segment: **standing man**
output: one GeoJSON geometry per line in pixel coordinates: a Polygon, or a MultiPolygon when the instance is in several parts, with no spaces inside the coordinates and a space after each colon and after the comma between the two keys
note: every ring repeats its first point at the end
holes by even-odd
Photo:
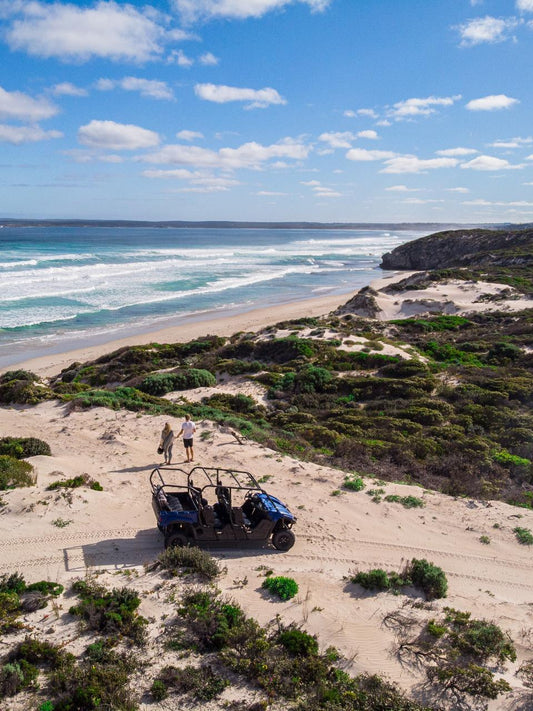
{"type": "Polygon", "coordinates": [[[183,435],[183,441],[187,458],[187,462],[194,462],[193,435],[196,430],[195,423],[191,421],[189,413],[185,415],[185,420],[182,424],[182,426],[178,436],[183,435]]]}

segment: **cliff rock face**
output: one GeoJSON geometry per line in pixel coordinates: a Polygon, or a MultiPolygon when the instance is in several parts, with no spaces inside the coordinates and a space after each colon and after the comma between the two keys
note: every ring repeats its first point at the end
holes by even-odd
{"type": "Polygon", "coordinates": [[[381,268],[395,270],[424,270],[474,265],[495,264],[504,265],[533,263],[531,252],[533,245],[533,229],[515,230],[495,230],[473,229],[439,232],[401,245],[382,257],[381,268]]]}

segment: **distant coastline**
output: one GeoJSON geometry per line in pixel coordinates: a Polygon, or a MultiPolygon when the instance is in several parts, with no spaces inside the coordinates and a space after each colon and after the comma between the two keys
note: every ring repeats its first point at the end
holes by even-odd
{"type": "Polygon", "coordinates": [[[291,222],[258,222],[236,221],[149,221],[127,220],[96,220],[74,219],[30,219],[0,218],[0,227],[49,227],[53,226],[64,227],[125,227],[134,228],[151,227],[170,228],[265,229],[337,229],[355,230],[368,229],[376,230],[435,231],[482,227],[486,229],[508,227],[512,225],[477,223],[438,223],[406,222],[400,223],[370,222],[330,223],[297,221],[291,222]]]}

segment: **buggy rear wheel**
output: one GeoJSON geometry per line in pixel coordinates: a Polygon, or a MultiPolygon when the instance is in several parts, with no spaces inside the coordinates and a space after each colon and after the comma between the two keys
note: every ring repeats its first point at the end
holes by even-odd
{"type": "Polygon", "coordinates": [[[188,539],[184,534],[180,533],[175,533],[168,536],[165,540],[165,548],[180,547],[186,547],[188,544],[188,539]]]}
{"type": "Polygon", "coordinates": [[[272,543],[277,550],[283,551],[287,551],[293,546],[295,541],[295,537],[291,530],[283,528],[277,531],[273,534],[272,539],[272,543]]]}

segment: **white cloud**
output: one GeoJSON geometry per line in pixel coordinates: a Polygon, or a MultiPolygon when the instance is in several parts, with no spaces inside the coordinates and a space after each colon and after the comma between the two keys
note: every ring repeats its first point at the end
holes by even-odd
{"type": "Polygon", "coordinates": [[[301,184],[311,188],[315,196],[329,198],[342,197],[342,193],[341,193],[330,188],[322,185],[320,181],[314,180],[308,181],[301,181],[301,184]]]}
{"type": "Polygon", "coordinates": [[[405,155],[407,156],[398,156],[385,161],[386,167],[379,172],[384,173],[393,174],[410,173],[422,173],[430,170],[454,167],[460,162],[454,158],[419,159],[415,156],[405,155]]]}
{"type": "Polygon", "coordinates": [[[80,127],[78,131],[78,139],[81,144],[94,148],[112,150],[130,150],[153,147],[159,144],[159,137],[157,133],[131,124],[122,124],[111,121],[92,120],[89,124],[80,127]]]}
{"type": "Polygon", "coordinates": [[[517,148],[533,143],[533,137],[522,138],[520,137],[516,137],[508,141],[496,141],[490,145],[491,147],[508,149],[517,148]]]}
{"type": "Polygon", "coordinates": [[[210,52],[207,52],[200,56],[198,61],[201,65],[208,66],[215,66],[219,64],[219,58],[214,55],[210,52]]]}
{"type": "Polygon", "coordinates": [[[324,198],[333,198],[342,197],[342,193],[326,187],[314,188],[314,192],[317,197],[324,198]]]}
{"type": "Polygon", "coordinates": [[[50,89],[51,93],[56,96],[63,96],[61,95],[77,97],[87,96],[88,94],[87,90],[77,87],[73,84],[69,82],[63,82],[55,85],[50,89]]]}
{"type": "Polygon", "coordinates": [[[432,96],[424,98],[412,98],[395,103],[388,111],[387,115],[397,120],[403,120],[421,116],[426,117],[436,112],[435,107],[444,106],[450,106],[460,99],[461,95],[457,95],[449,97],[438,97],[432,96]]]}
{"type": "Polygon", "coordinates": [[[312,11],[322,11],[328,7],[332,0],[174,0],[174,4],[184,21],[191,22],[213,18],[228,18],[243,19],[251,17],[258,18],[270,11],[281,9],[295,1],[308,5],[312,11]]]}
{"type": "Polygon", "coordinates": [[[270,160],[277,159],[304,160],[309,153],[310,147],[292,139],[285,139],[277,143],[265,146],[254,142],[249,142],[237,148],[223,148],[218,151],[202,148],[197,146],[175,145],[167,145],[157,152],[144,156],[140,159],[150,163],[191,165],[200,167],[237,169],[242,168],[260,168],[270,160]]]}
{"type": "Polygon", "coordinates": [[[385,119],[381,119],[383,120],[377,121],[376,125],[380,126],[387,127],[391,126],[392,124],[389,120],[385,119]]]}
{"type": "Polygon", "coordinates": [[[372,140],[378,139],[379,137],[376,131],[374,130],[362,130],[357,133],[357,137],[360,138],[364,138],[372,140]]]}
{"type": "Polygon", "coordinates": [[[262,190],[255,193],[255,194],[259,196],[285,196],[289,194],[287,193],[262,190]]]}
{"type": "Polygon", "coordinates": [[[416,198],[412,198],[408,198],[402,201],[405,204],[410,204],[419,205],[426,204],[441,203],[445,201],[439,199],[426,199],[416,198]]]}
{"type": "Polygon", "coordinates": [[[35,122],[49,118],[57,114],[59,110],[56,106],[44,98],[35,99],[21,92],[16,91],[9,92],[0,87],[0,118],[15,119],[26,121],[35,122]]]}
{"type": "Polygon", "coordinates": [[[454,192],[464,194],[471,192],[468,189],[464,187],[455,187],[453,188],[447,188],[446,191],[450,192],[454,192]]]}
{"type": "Polygon", "coordinates": [[[401,193],[410,192],[418,192],[421,190],[419,189],[413,188],[409,188],[402,184],[400,185],[396,185],[385,188],[386,191],[395,192],[403,192],[401,193]]]}
{"type": "Polygon", "coordinates": [[[347,110],[342,114],[346,117],[353,118],[360,116],[374,119],[378,119],[378,115],[373,109],[363,108],[356,111],[352,110],[347,110]]]}
{"type": "Polygon", "coordinates": [[[472,149],[463,147],[458,147],[454,148],[435,151],[437,155],[448,157],[458,157],[471,155],[479,152],[475,149],[472,149]]]}
{"type": "Polygon", "coordinates": [[[205,100],[217,103],[225,103],[235,101],[240,101],[251,102],[248,107],[251,108],[264,108],[273,104],[287,104],[286,100],[274,89],[269,87],[258,90],[247,88],[241,88],[222,85],[209,84],[197,84],[194,89],[197,96],[205,100]]]}
{"type": "Polygon", "coordinates": [[[324,142],[331,146],[331,148],[350,148],[352,143],[357,137],[351,132],[347,131],[345,132],[329,132],[323,133],[319,136],[319,140],[324,142]]]}
{"type": "Polygon", "coordinates": [[[17,145],[55,138],[59,138],[63,136],[61,132],[52,130],[46,131],[37,126],[16,126],[0,124],[0,142],[5,142],[17,145]]]}
{"type": "Polygon", "coordinates": [[[11,49],[24,50],[32,55],[43,57],[56,57],[63,60],[85,61],[93,57],[141,62],[156,58],[161,54],[165,31],[156,21],[153,9],[141,12],[131,5],[102,0],[91,7],[80,7],[74,4],[45,3],[34,0],[22,0],[13,7],[13,14],[22,16],[12,22],[5,35],[11,49]]]}
{"type": "Polygon", "coordinates": [[[179,140],[192,141],[196,139],[203,139],[204,137],[202,133],[189,130],[182,130],[175,135],[179,140]]]}
{"type": "Polygon", "coordinates": [[[526,160],[533,160],[533,154],[532,154],[528,156],[527,155],[526,160]]]}
{"type": "Polygon", "coordinates": [[[367,108],[357,109],[357,115],[360,116],[368,117],[374,119],[378,118],[378,114],[372,109],[367,108]]]}
{"type": "Polygon", "coordinates": [[[376,150],[370,150],[359,148],[353,148],[346,153],[346,158],[353,161],[360,161],[364,162],[381,160],[393,158],[398,155],[395,153],[390,151],[376,150]]]}
{"type": "Polygon", "coordinates": [[[104,91],[108,91],[117,87],[127,91],[138,91],[142,96],[152,98],[163,100],[170,100],[174,99],[174,95],[172,91],[164,81],[152,80],[130,76],[118,80],[114,80],[103,78],[98,80],[95,85],[97,89],[104,91]]]}
{"type": "Polygon", "coordinates": [[[470,201],[465,201],[461,204],[473,206],[492,206],[515,207],[533,207],[533,202],[525,201],[489,201],[482,199],[478,199],[470,201]]]}
{"type": "Polygon", "coordinates": [[[115,164],[121,163],[125,162],[123,157],[116,154],[109,154],[107,155],[102,155],[98,157],[99,160],[103,162],[115,164]]]}
{"type": "Polygon", "coordinates": [[[473,19],[459,26],[458,28],[461,38],[461,46],[467,47],[477,45],[483,43],[496,43],[504,41],[508,39],[512,30],[519,24],[515,18],[498,18],[487,16],[486,17],[473,19]]]}
{"type": "Polygon", "coordinates": [[[209,172],[201,171],[192,171],[185,169],[175,169],[171,170],[146,170],[142,172],[143,176],[153,179],[176,179],[188,181],[192,187],[179,189],[178,192],[216,192],[227,191],[232,187],[241,183],[237,180],[233,178],[215,176],[209,172]]]}
{"type": "Polygon", "coordinates": [[[516,5],[518,10],[528,12],[533,12],[533,0],[517,0],[516,5]]]}
{"type": "Polygon", "coordinates": [[[470,169],[480,171],[492,171],[496,170],[519,169],[523,167],[522,165],[511,165],[507,160],[487,155],[481,155],[468,162],[461,164],[461,169],[470,169]]]}
{"type": "Polygon", "coordinates": [[[520,102],[517,99],[501,94],[499,95],[492,95],[469,101],[466,105],[466,110],[477,111],[490,111],[510,108],[512,106],[520,102]]]}
{"type": "Polygon", "coordinates": [[[181,50],[173,50],[168,60],[169,63],[176,63],[179,67],[189,68],[194,65],[194,60],[188,56],[181,50]]]}

